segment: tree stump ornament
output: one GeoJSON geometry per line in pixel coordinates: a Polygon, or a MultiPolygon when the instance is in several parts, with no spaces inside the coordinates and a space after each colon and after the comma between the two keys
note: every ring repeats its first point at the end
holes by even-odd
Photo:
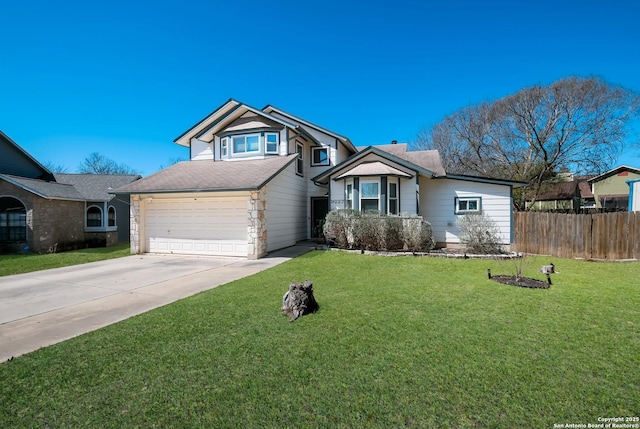
{"type": "Polygon", "coordinates": [[[288,316],[291,323],[301,316],[315,312],[320,308],[314,297],[313,292],[313,284],[309,279],[302,283],[290,283],[288,292],[283,295],[282,313],[288,316]]]}

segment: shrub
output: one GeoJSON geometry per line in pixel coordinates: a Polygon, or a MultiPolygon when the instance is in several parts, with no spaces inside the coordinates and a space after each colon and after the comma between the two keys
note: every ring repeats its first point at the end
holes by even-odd
{"type": "Polygon", "coordinates": [[[403,219],[403,235],[404,243],[409,251],[415,252],[424,251],[429,251],[434,247],[435,243],[433,236],[431,225],[429,222],[425,221],[418,217],[413,217],[403,219]]]}
{"type": "Polygon", "coordinates": [[[383,246],[387,251],[402,250],[404,246],[403,231],[403,219],[397,216],[386,216],[383,218],[384,222],[384,242],[383,246]]]}
{"type": "Polygon", "coordinates": [[[495,254],[503,253],[503,248],[501,243],[500,230],[492,219],[482,212],[477,213],[469,213],[462,216],[457,220],[457,225],[461,232],[460,239],[467,251],[472,253],[495,254]]]}
{"type": "Polygon", "coordinates": [[[323,228],[324,228],[324,233],[327,243],[333,243],[340,248],[349,248],[353,243],[353,226],[357,217],[359,217],[360,213],[349,209],[348,209],[330,211],[326,216],[323,228]]]}
{"type": "Polygon", "coordinates": [[[367,250],[401,250],[406,247],[409,251],[427,251],[433,248],[434,244],[431,225],[417,216],[409,219],[391,215],[384,215],[377,212],[367,212],[363,213],[352,210],[334,210],[327,215],[324,225],[324,233],[328,243],[333,243],[340,248],[355,248],[367,250]]]}
{"type": "Polygon", "coordinates": [[[381,214],[377,212],[365,212],[360,214],[353,226],[354,243],[354,247],[366,250],[382,250],[384,241],[384,236],[385,234],[383,218],[381,214]]]}

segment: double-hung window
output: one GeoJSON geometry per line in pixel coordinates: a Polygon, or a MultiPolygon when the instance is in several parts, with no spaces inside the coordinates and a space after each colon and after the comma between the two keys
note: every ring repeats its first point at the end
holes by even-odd
{"type": "Polygon", "coordinates": [[[347,184],[346,187],[345,191],[346,209],[353,209],[353,184],[347,184]]]}
{"type": "Polygon", "coordinates": [[[228,151],[229,139],[228,137],[224,137],[220,139],[220,144],[221,156],[222,158],[226,158],[228,155],[228,151]]]}
{"type": "Polygon", "coordinates": [[[389,182],[388,187],[388,210],[389,214],[398,215],[398,202],[397,187],[397,183],[389,182]]]}
{"type": "Polygon", "coordinates": [[[360,211],[375,211],[379,210],[379,203],[380,195],[379,182],[362,181],[360,184],[360,211]]]}
{"type": "Polygon", "coordinates": [[[298,156],[297,160],[296,161],[296,174],[297,174],[301,176],[304,174],[304,158],[303,154],[304,154],[303,146],[300,142],[296,142],[296,152],[298,156]]]}
{"type": "Polygon", "coordinates": [[[266,133],[265,138],[265,152],[268,153],[273,153],[277,154],[278,152],[279,140],[279,135],[276,133],[266,133]]]}
{"type": "Polygon", "coordinates": [[[458,214],[472,213],[481,211],[481,197],[455,197],[455,213],[458,214]]]}

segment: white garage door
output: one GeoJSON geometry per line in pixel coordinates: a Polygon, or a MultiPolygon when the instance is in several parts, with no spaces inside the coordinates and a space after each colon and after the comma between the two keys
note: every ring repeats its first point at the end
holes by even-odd
{"type": "Polygon", "coordinates": [[[233,256],[247,256],[247,197],[237,197],[202,198],[190,198],[166,200],[155,199],[145,204],[147,248],[150,253],[195,254],[233,256]]]}

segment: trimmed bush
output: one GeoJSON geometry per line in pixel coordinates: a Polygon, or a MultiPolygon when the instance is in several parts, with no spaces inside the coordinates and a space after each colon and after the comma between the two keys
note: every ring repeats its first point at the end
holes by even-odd
{"type": "Polygon", "coordinates": [[[324,225],[324,233],[328,242],[334,244],[340,248],[351,248],[378,251],[384,250],[391,251],[407,249],[414,252],[431,250],[435,243],[433,238],[431,225],[419,217],[405,218],[398,216],[381,214],[377,212],[367,212],[363,213],[352,210],[334,210],[327,215],[324,225]]]}
{"type": "Polygon", "coordinates": [[[364,212],[357,217],[353,227],[354,241],[354,247],[357,248],[367,250],[382,250],[384,246],[384,241],[385,227],[382,215],[377,212],[364,212]]]}
{"type": "Polygon", "coordinates": [[[353,242],[353,226],[356,217],[359,217],[360,213],[349,209],[330,211],[327,215],[323,226],[324,230],[324,233],[327,243],[333,243],[340,248],[349,248],[353,242]]]}
{"type": "Polygon", "coordinates": [[[431,250],[435,244],[432,231],[431,224],[419,217],[403,218],[403,237],[405,245],[409,251],[416,252],[422,252],[431,250]]]}
{"type": "Polygon", "coordinates": [[[389,251],[401,250],[404,248],[403,225],[403,219],[397,216],[384,216],[384,248],[389,251]]]}

